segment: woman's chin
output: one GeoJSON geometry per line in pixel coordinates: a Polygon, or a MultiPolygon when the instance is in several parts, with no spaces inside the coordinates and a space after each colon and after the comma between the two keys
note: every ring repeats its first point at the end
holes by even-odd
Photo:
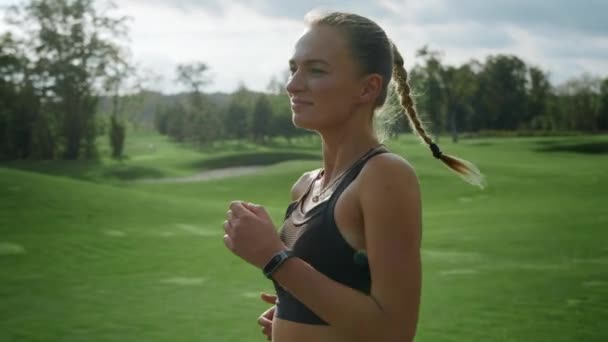
{"type": "Polygon", "coordinates": [[[317,126],[314,121],[310,120],[311,118],[310,116],[300,112],[301,113],[293,112],[293,124],[297,127],[299,128],[312,130],[313,129],[317,126]]]}

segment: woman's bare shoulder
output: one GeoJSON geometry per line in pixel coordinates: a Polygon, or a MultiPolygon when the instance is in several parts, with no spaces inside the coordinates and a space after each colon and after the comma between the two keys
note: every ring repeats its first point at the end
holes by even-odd
{"type": "Polygon", "coordinates": [[[414,168],[408,160],[401,156],[391,152],[388,153],[383,153],[375,156],[367,162],[361,171],[361,182],[365,184],[366,187],[373,187],[377,186],[395,184],[396,182],[401,183],[405,182],[410,184],[419,182],[414,168]]]}

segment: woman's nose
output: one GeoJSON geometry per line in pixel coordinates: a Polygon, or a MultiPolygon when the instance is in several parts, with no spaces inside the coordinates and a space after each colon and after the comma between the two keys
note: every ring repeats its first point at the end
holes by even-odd
{"type": "Polygon", "coordinates": [[[290,75],[285,86],[286,91],[289,93],[295,93],[299,91],[302,91],[304,87],[304,83],[300,74],[296,71],[290,75]]]}

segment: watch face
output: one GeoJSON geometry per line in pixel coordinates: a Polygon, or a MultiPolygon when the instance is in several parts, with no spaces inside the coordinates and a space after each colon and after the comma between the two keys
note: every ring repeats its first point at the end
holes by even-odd
{"type": "Polygon", "coordinates": [[[271,274],[276,270],[274,269],[278,268],[282,263],[282,262],[292,256],[292,255],[291,251],[281,251],[281,252],[272,257],[270,261],[263,267],[263,271],[266,275],[269,279],[271,274]]]}
{"type": "Polygon", "coordinates": [[[282,256],[280,254],[275,256],[271,259],[271,261],[267,264],[267,268],[270,269],[274,267],[281,259],[282,256]]]}

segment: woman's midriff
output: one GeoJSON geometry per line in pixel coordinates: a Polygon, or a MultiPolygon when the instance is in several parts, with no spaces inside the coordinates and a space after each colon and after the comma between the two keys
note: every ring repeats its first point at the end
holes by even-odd
{"type": "Polygon", "coordinates": [[[272,338],[272,342],[308,342],[312,341],[319,342],[348,342],[347,338],[333,327],[325,325],[317,325],[305,324],[284,320],[276,317],[273,319],[272,338]]]}

